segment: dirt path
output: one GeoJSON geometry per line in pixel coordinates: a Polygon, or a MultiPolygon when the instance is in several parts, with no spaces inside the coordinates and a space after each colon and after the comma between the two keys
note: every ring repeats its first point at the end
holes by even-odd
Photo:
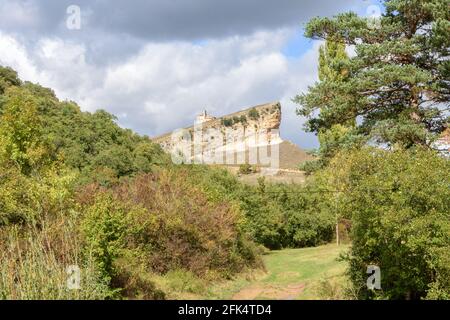
{"type": "Polygon", "coordinates": [[[343,276],[345,269],[345,263],[337,261],[338,255],[349,247],[345,245],[337,246],[333,244],[313,248],[295,249],[288,249],[277,251],[272,251],[268,255],[264,256],[264,260],[267,272],[259,275],[251,279],[237,279],[224,286],[217,288],[215,297],[224,299],[245,300],[263,299],[284,300],[309,299],[316,299],[320,298],[318,289],[321,283],[324,279],[337,283],[343,280],[343,276]]]}
{"type": "Polygon", "coordinates": [[[267,299],[274,300],[293,300],[302,293],[306,284],[300,283],[298,284],[293,284],[284,286],[264,285],[259,285],[242,289],[231,298],[234,300],[253,300],[257,298],[267,299]]]}

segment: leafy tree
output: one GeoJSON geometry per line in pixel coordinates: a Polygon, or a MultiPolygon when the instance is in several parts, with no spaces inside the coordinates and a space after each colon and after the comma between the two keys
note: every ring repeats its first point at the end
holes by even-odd
{"type": "MultiPolygon", "coordinates": [[[[23,162],[25,158],[24,145],[19,146],[17,142],[44,145],[51,150],[51,154],[60,156],[66,166],[81,171],[80,184],[92,181],[98,181],[105,185],[117,182],[119,178],[135,174],[139,172],[149,172],[156,167],[169,164],[169,158],[159,146],[155,144],[146,136],[140,136],[129,130],[120,128],[117,124],[114,116],[102,110],[93,113],[83,112],[75,102],[59,101],[52,90],[29,82],[22,83],[12,69],[6,68],[0,68],[0,79],[6,79],[9,88],[6,94],[0,94],[0,114],[4,113],[9,120],[5,120],[4,125],[5,134],[3,139],[9,139],[10,143],[6,144],[12,153],[13,148],[22,150],[20,155],[15,151],[13,157],[22,157],[16,161],[23,162]],[[32,142],[27,138],[20,136],[8,126],[21,124],[23,133],[27,127],[30,135],[38,135],[32,142]],[[10,118],[16,118],[16,114],[10,114],[15,111],[19,117],[13,123],[10,118]],[[11,144],[14,137],[17,139],[15,147],[11,144]],[[11,110],[11,104],[15,104],[15,109],[11,110]],[[25,123],[19,119],[28,119],[25,123]]],[[[27,150],[33,150],[37,153],[38,148],[27,147],[27,150]]],[[[33,156],[27,159],[37,161],[39,157],[33,156]]],[[[29,164],[21,163],[25,170],[29,164]]]]}
{"type": "Polygon", "coordinates": [[[361,298],[415,299],[424,298],[449,298],[450,260],[450,181],[449,177],[450,163],[447,159],[438,156],[435,152],[421,148],[413,148],[406,150],[387,151],[374,148],[364,148],[357,151],[339,153],[324,172],[330,187],[344,191],[340,195],[340,210],[352,220],[352,228],[351,232],[352,246],[345,260],[349,261],[349,275],[361,298]],[[381,291],[368,291],[366,285],[368,265],[378,265],[381,270],[381,291]]]}
{"type": "Polygon", "coordinates": [[[248,113],[248,117],[253,120],[258,120],[260,115],[258,111],[254,108],[252,108],[248,113]]]}
{"type": "MultiPolygon", "coordinates": [[[[327,39],[326,43],[320,47],[319,54],[319,68],[318,72],[320,81],[345,82],[348,78],[349,74],[346,65],[348,62],[349,58],[345,50],[345,44],[338,39],[327,39]]],[[[341,146],[352,140],[351,138],[352,130],[355,125],[355,118],[349,117],[350,119],[345,124],[335,124],[329,128],[323,128],[319,129],[318,136],[320,144],[319,153],[323,164],[326,164],[335,154],[341,146]]]]}
{"type": "Polygon", "coordinates": [[[14,86],[18,86],[22,83],[18,77],[17,72],[12,69],[8,67],[4,67],[0,66],[0,94],[3,94],[8,87],[14,86]]]}
{"type": "Polygon", "coordinates": [[[99,272],[102,279],[109,284],[117,272],[113,263],[120,253],[124,246],[124,239],[126,236],[128,225],[125,209],[118,203],[114,202],[114,199],[109,194],[100,194],[95,200],[94,204],[88,208],[81,225],[82,234],[86,243],[86,255],[92,255],[96,264],[96,268],[99,272]]]}
{"type": "MultiPolygon", "coordinates": [[[[444,129],[450,94],[450,85],[449,81],[450,69],[449,51],[450,43],[449,0],[384,0],[385,12],[377,23],[371,23],[370,19],[359,17],[354,13],[341,14],[333,18],[314,18],[308,23],[305,34],[308,38],[319,39],[337,39],[348,46],[354,46],[357,55],[338,65],[343,70],[348,70],[348,77],[343,81],[339,78],[325,76],[307,92],[296,97],[295,101],[303,106],[297,112],[309,119],[306,126],[309,131],[318,132],[338,124],[344,125],[358,117],[355,134],[382,143],[407,147],[414,145],[430,145],[432,139],[444,129]]],[[[331,72],[323,71],[326,76],[331,72]]]]}
{"type": "Polygon", "coordinates": [[[320,47],[319,52],[319,64],[318,73],[320,81],[343,81],[348,78],[348,69],[346,68],[346,64],[348,60],[348,56],[345,50],[346,48],[344,43],[337,39],[327,39],[326,43],[320,47]]]}
{"type": "Polygon", "coordinates": [[[6,100],[0,119],[0,160],[3,162],[9,162],[16,166],[22,174],[31,174],[32,170],[43,164],[48,156],[47,150],[42,133],[42,123],[37,111],[37,102],[35,98],[25,90],[17,88],[12,88],[7,91],[6,100]]]}
{"type": "MultiPolygon", "coordinates": [[[[350,145],[354,142],[353,131],[355,127],[355,118],[349,117],[349,120],[343,124],[335,124],[330,127],[323,127],[319,128],[317,133],[320,145],[318,150],[317,159],[307,161],[300,166],[300,169],[305,171],[308,175],[324,167],[341,147],[350,145]]],[[[322,82],[330,81],[341,82],[345,82],[350,77],[346,65],[348,62],[349,58],[345,50],[345,45],[341,40],[329,38],[324,45],[319,48],[319,65],[318,69],[319,79],[322,82]]],[[[321,111],[326,112],[328,107],[321,107],[321,111]]]]}

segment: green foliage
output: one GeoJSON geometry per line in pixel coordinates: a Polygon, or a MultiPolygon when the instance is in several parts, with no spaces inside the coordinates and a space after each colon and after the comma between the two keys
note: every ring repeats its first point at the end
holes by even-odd
{"type": "Polygon", "coordinates": [[[2,171],[0,175],[0,226],[11,224],[41,224],[46,217],[51,217],[70,209],[73,206],[70,200],[73,194],[73,187],[76,175],[70,172],[60,169],[54,167],[36,176],[29,177],[24,175],[15,168],[9,168],[1,167],[2,171]]]}
{"type": "Polygon", "coordinates": [[[161,148],[150,141],[148,137],[142,137],[129,130],[120,128],[115,122],[115,117],[104,111],[98,111],[92,114],[83,111],[73,102],[59,102],[52,90],[27,82],[23,84],[19,81],[10,81],[11,85],[7,92],[0,98],[0,113],[3,119],[0,123],[0,138],[5,140],[2,145],[8,157],[25,171],[37,165],[28,161],[43,161],[49,154],[61,156],[66,166],[81,171],[79,184],[97,181],[107,185],[117,182],[120,178],[142,172],[150,172],[159,166],[169,164],[170,157],[163,152],[161,148]]]}
{"type": "Polygon", "coordinates": [[[29,227],[9,226],[0,228],[0,300],[6,299],[11,300],[69,300],[104,299],[110,296],[110,290],[107,284],[100,279],[93,262],[90,258],[83,260],[80,251],[81,245],[76,231],[77,223],[75,215],[65,213],[53,219],[47,219],[46,224],[39,227],[29,227]],[[68,278],[67,268],[72,265],[78,266],[80,270],[80,289],[72,290],[67,286],[68,278]]]}
{"type": "Polygon", "coordinates": [[[200,279],[194,274],[191,272],[180,269],[178,270],[172,270],[167,273],[164,277],[167,283],[171,290],[175,292],[186,292],[200,294],[204,293],[206,289],[206,283],[200,279]]]}
{"type": "MultiPolygon", "coordinates": [[[[325,166],[340,149],[351,146],[356,143],[354,130],[355,126],[355,115],[348,114],[348,120],[341,124],[335,124],[331,126],[322,126],[316,131],[319,139],[320,145],[318,152],[319,159],[308,162],[304,164],[303,169],[309,174],[325,166]]],[[[329,38],[324,45],[321,46],[319,52],[319,78],[321,82],[331,82],[338,83],[348,81],[349,73],[347,66],[349,62],[349,58],[345,50],[345,44],[338,39],[329,38]]],[[[322,106],[320,111],[325,113],[330,106],[322,106]]]]}
{"type": "Polygon", "coordinates": [[[0,94],[3,94],[6,90],[8,88],[12,86],[18,86],[22,83],[18,77],[17,72],[12,69],[8,67],[6,67],[0,66],[0,94]]]}
{"type": "Polygon", "coordinates": [[[88,248],[102,258],[102,269],[114,279],[114,262],[117,258],[124,259],[124,251],[128,251],[127,261],[134,261],[144,269],[155,273],[162,274],[181,268],[202,277],[222,278],[231,276],[243,268],[258,265],[259,261],[258,255],[252,243],[246,240],[241,228],[241,213],[237,206],[225,202],[214,195],[214,191],[210,191],[210,198],[203,190],[198,188],[190,177],[197,175],[187,167],[159,171],[161,172],[138,176],[132,180],[120,183],[112,191],[113,199],[107,198],[106,202],[100,201],[95,197],[96,191],[88,188],[80,194],[81,203],[86,203],[88,208],[87,222],[89,235],[88,248]],[[125,247],[121,235],[126,235],[125,247]],[[111,239],[108,235],[119,237],[111,239]],[[98,237],[103,240],[99,243],[98,237]]]}
{"type": "Polygon", "coordinates": [[[310,188],[315,188],[318,186],[308,186],[304,187],[295,185],[283,185],[260,185],[259,188],[248,188],[247,193],[242,198],[243,207],[247,214],[247,226],[249,230],[254,236],[256,241],[272,249],[278,249],[284,247],[303,247],[314,246],[328,242],[332,240],[334,227],[334,216],[326,200],[323,196],[313,192],[310,188]]]}
{"type": "Polygon", "coordinates": [[[307,176],[309,176],[311,175],[315,172],[323,168],[324,166],[325,165],[323,160],[321,159],[313,159],[315,160],[310,160],[306,161],[301,164],[300,163],[299,170],[300,170],[304,171],[307,176]]]}
{"type": "Polygon", "coordinates": [[[363,288],[360,292],[360,298],[372,298],[379,297],[393,299],[445,298],[449,295],[450,223],[450,206],[449,175],[450,165],[447,159],[439,157],[433,152],[420,149],[407,151],[400,150],[393,152],[376,149],[364,149],[360,151],[338,155],[326,172],[330,185],[345,191],[340,196],[340,209],[349,213],[352,223],[352,248],[346,258],[350,265],[349,273],[355,288],[363,288]],[[377,294],[365,290],[366,269],[369,264],[377,265],[381,268],[382,280],[382,292],[377,294]]]}
{"type": "Polygon", "coordinates": [[[332,159],[337,152],[341,149],[345,149],[354,146],[358,145],[357,140],[352,133],[352,126],[346,126],[339,124],[337,124],[326,130],[320,130],[318,134],[320,145],[319,152],[322,160],[325,164],[332,159]]]}
{"type": "Polygon", "coordinates": [[[259,179],[259,186],[250,186],[239,183],[237,179],[226,170],[209,168],[198,166],[191,166],[189,172],[190,180],[203,190],[211,201],[218,202],[226,201],[240,208],[244,214],[242,218],[242,228],[251,235],[252,240],[270,249],[277,249],[285,247],[300,247],[313,246],[330,241],[333,237],[334,223],[334,211],[329,209],[334,208],[334,204],[330,204],[331,200],[319,193],[309,192],[325,186],[312,184],[304,187],[297,185],[277,185],[267,184],[263,179],[259,179]]]}
{"type": "Polygon", "coordinates": [[[248,113],[248,117],[253,120],[258,120],[260,116],[259,112],[254,108],[252,108],[248,113]]]}
{"type": "Polygon", "coordinates": [[[113,200],[111,196],[107,194],[100,194],[95,200],[93,205],[88,208],[81,224],[82,234],[86,242],[85,250],[85,254],[90,256],[95,260],[96,268],[100,274],[101,279],[106,283],[110,284],[112,278],[116,276],[117,272],[113,263],[116,258],[119,257],[120,253],[124,246],[124,240],[128,229],[126,213],[119,203],[113,200]]]}
{"type": "Polygon", "coordinates": [[[344,81],[348,76],[348,71],[345,67],[347,63],[349,58],[345,50],[345,44],[338,40],[327,39],[326,43],[320,47],[319,52],[319,77],[320,81],[325,81],[329,80],[336,81],[344,81]]]}
{"type": "Polygon", "coordinates": [[[231,119],[225,118],[221,120],[221,124],[226,127],[231,127],[233,124],[233,120],[231,119]]]}
{"type": "Polygon", "coordinates": [[[244,125],[247,124],[247,117],[244,115],[239,116],[241,117],[235,116],[234,116],[231,118],[223,118],[221,121],[221,125],[222,125],[226,127],[230,127],[234,125],[240,124],[244,125]]]}
{"type": "Polygon", "coordinates": [[[250,174],[256,171],[254,169],[251,164],[241,164],[239,167],[239,174],[241,174],[245,175],[250,174]]]}
{"type": "Polygon", "coordinates": [[[45,163],[48,157],[47,151],[42,133],[42,123],[37,110],[37,100],[25,90],[14,88],[10,88],[7,92],[0,119],[0,162],[6,163],[10,163],[16,167],[22,174],[29,175],[32,173],[32,168],[39,168],[45,163]]]}
{"type": "MultiPolygon", "coordinates": [[[[332,65],[333,73],[328,68],[322,68],[321,81],[310,87],[308,93],[297,96],[295,101],[301,105],[298,114],[309,118],[306,126],[309,131],[318,133],[339,124],[346,126],[358,116],[358,121],[352,134],[368,140],[407,147],[415,145],[429,145],[438,134],[443,131],[447,119],[448,103],[450,94],[448,82],[449,77],[450,15],[448,8],[448,0],[432,0],[428,1],[416,0],[385,0],[386,11],[378,21],[371,21],[351,13],[340,14],[334,18],[313,18],[307,26],[305,36],[316,39],[334,40],[349,46],[355,46],[356,55],[346,61],[341,59],[332,65]],[[339,70],[345,70],[345,78],[340,77],[339,70]]],[[[322,63],[326,55],[322,54],[322,63]]]]}
{"type": "Polygon", "coordinates": [[[52,149],[43,134],[43,125],[37,109],[38,100],[25,89],[11,87],[6,91],[0,122],[0,226],[14,223],[40,224],[45,216],[54,216],[59,212],[71,206],[67,200],[72,194],[71,190],[72,184],[76,177],[73,173],[67,170],[57,161],[56,156],[49,153],[52,149]]]}

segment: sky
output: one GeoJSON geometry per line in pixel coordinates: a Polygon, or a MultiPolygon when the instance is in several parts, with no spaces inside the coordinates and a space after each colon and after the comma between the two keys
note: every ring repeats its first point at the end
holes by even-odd
{"type": "Polygon", "coordinates": [[[281,137],[307,149],[317,148],[318,144],[315,134],[303,132],[304,119],[296,115],[296,106],[291,99],[305,90],[317,80],[318,49],[322,43],[303,37],[303,29],[308,20],[316,16],[332,16],[342,12],[353,11],[363,15],[373,14],[375,0],[215,0],[69,0],[0,0],[0,65],[9,66],[17,70],[22,80],[32,81],[53,89],[60,99],[76,101],[83,111],[105,110],[116,115],[120,125],[142,134],[154,136],[192,125],[197,114],[204,110],[215,116],[221,116],[252,106],[280,100],[282,107],[281,137]]]}

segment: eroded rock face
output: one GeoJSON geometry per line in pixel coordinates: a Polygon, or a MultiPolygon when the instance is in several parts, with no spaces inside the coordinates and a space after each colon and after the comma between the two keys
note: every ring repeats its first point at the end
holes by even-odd
{"type": "Polygon", "coordinates": [[[281,119],[281,104],[276,102],[257,106],[216,119],[205,112],[198,116],[194,126],[169,133],[153,139],[153,141],[160,144],[162,148],[173,155],[183,155],[182,162],[190,162],[212,164],[238,165],[246,163],[273,167],[277,165],[275,157],[279,157],[277,151],[279,144],[283,142],[279,134],[281,119]]]}

